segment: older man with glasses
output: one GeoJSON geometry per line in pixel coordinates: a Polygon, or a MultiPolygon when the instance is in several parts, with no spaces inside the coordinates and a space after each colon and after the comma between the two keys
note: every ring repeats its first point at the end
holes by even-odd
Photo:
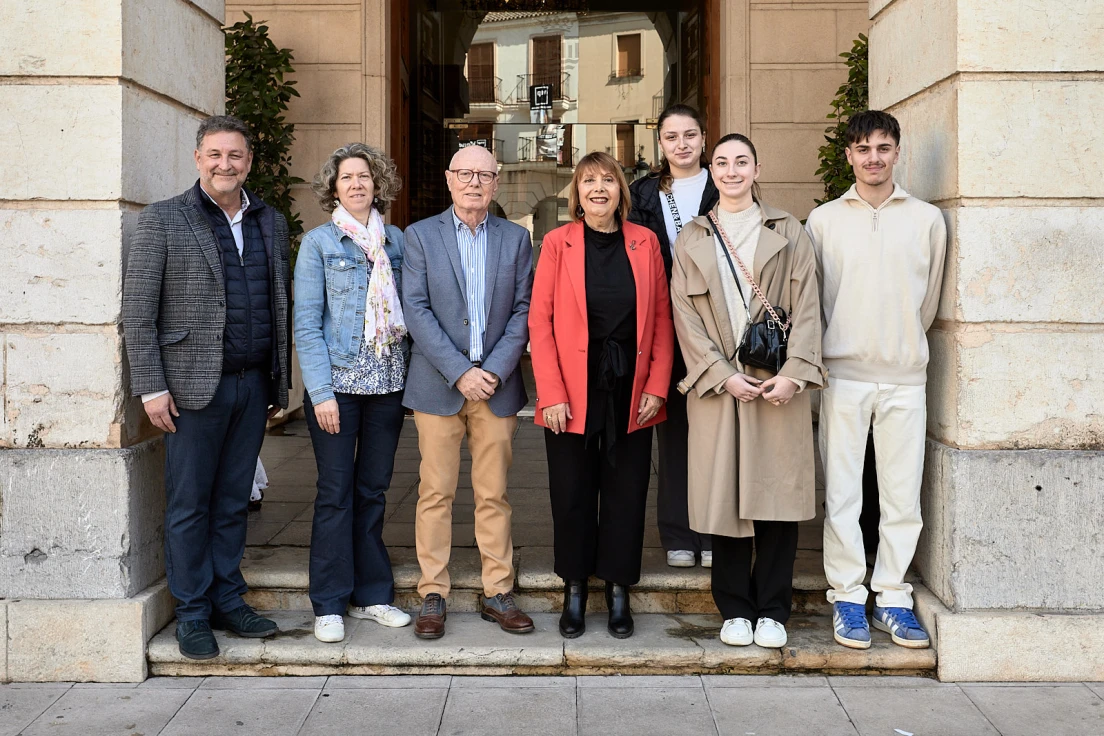
{"type": "Polygon", "coordinates": [[[416,518],[416,549],[422,573],[418,588],[424,602],[415,624],[415,635],[425,639],[439,638],[445,633],[446,602],[451,588],[448,569],[451,547],[452,507],[459,477],[461,441],[466,437],[472,458],[471,477],[475,503],[475,534],[482,561],[482,617],[513,634],[533,631],[533,621],[518,608],[512,596],[514,570],[512,561],[511,514],[506,488],[518,411],[528,402],[518,365],[528,342],[527,322],[532,284],[532,248],[528,230],[488,213],[498,186],[497,162],[485,148],[470,145],[455,154],[445,175],[454,205],[441,214],[412,224],[405,232],[403,312],[414,343],[403,404],[414,411],[421,457],[419,496],[416,518]]]}

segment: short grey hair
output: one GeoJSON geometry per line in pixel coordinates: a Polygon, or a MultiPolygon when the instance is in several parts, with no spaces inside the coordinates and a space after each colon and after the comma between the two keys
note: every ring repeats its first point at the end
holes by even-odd
{"type": "Polygon", "coordinates": [[[247,150],[252,151],[252,135],[244,122],[235,116],[223,115],[207,117],[200,124],[196,136],[196,150],[201,149],[204,138],[210,134],[222,132],[232,132],[241,134],[245,139],[247,150]]]}
{"type": "Polygon", "coordinates": [[[327,212],[331,212],[337,207],[336,187],[337,173],[342,162],[351,158],[360,158],[368,164],[374,186],[374,205],[381,214],[385,212],[389,204],[397,197],[402,185],[395,163],[381,150],[366,144],[357,142],[347,144],[335,150],[324,163],[321,170],[312,183],[312,190],[319,199],[321,207],[327,212]]]}

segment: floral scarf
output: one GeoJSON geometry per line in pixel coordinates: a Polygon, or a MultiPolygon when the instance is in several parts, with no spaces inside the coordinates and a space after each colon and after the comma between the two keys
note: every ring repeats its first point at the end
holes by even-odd
{"type": "Polygon", "coordinates": [[[407,331],[390,261],[384,249],[385,233],[383,220],[376,208],[372,208],[367,227],[355,219],[342,205],[338,204],[332,214],[332,222],[360,247],[373,267],[368,285],[364,330],[365,339],[373,341],[377,357],[390,354],[391,347],[399,344],[406,335],[407,331]]]}

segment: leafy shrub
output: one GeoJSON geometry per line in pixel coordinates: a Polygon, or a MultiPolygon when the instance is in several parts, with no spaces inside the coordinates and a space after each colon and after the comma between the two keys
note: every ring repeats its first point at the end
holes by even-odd
{"type": "Polygon", "coordinates": [[[254,157],[248,187],[284,215],[288,223],[292,249],[292,266],[304,228],[300,218],[293,208],[291,187],[305,180],[290,174],[290,149],[294,139],[294,125],[286,122],[284,116],[291,98],[300,96],[293,81],[286,80],[284,76],[293,72],[291,50],[277,48],[268,35],[268,26],[254,22],[250,14],[246,13],[246,19],[226,28],[226,81],[227,113],[243,120],[252,132],[254,157]]]}
{"type": "Polygon", "coordinates": [[[868,109],[868,39],[861,33],[850,51],[839,55],[846,60],[849,74],[847,81],[839,87],[832,103],[833,111],[826,117],[836,122],[825,130],[826,144],[819,147],[820,166],[816,172],[824,184],[824,200],[816,200],[818,205],[839,198],[855,181],[853,172],[847,161],[845,152],[847,125],[852,115],[868,109]]]}

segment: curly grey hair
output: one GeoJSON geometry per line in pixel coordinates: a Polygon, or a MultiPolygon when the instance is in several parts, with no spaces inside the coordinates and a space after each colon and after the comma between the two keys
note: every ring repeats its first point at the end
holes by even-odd
{"type": "Polygon", "coordinates": [[[312,190],[318,198],[323,209],[330,213],[337,207],[336,184],[338,171],[341,163],[349,158],[359,158],[367,162],[374,184],[374,203],[377,210],[382,214],[396,197],[402,185],[395,163],[381,150],[363,143],[350,143],[335,150],[329,157],[312,183],[312,190]]]}

